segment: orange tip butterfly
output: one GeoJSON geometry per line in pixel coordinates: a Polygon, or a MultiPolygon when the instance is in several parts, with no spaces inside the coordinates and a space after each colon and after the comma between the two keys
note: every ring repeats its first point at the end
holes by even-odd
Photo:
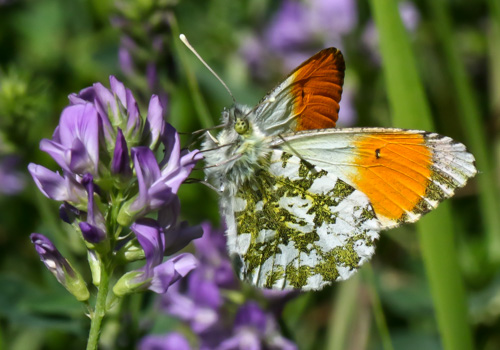
{"type": "Polygon", "coordinates": [[[220,191],[220,204],[227,228],[228,250],[240,279],[259,287],[277,289],[319,290],[335,281],[346,280],[373,256],[379,231],[417,220],[447,198],[476,174],[473,155],[469,153],[464,145],[448,137],[426,131],[391,128],[336,128],[345,70],[344,58],[337,48],[327,48],[312,56],[293,71],[253,108],[237,104],[222,112],[223,130],[215,137],[208,132],[202,147],[205,155],[207,179],[220,191]]]}

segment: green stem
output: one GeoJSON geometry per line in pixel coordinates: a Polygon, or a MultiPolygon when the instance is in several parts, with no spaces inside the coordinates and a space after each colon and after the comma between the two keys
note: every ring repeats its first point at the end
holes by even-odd
{"type": "Polygon", "coordinates": [[[383,310],[379,295],[377,289],[374,273],[371,265],[367,263],[362,270],[363,275],[367,283],[370,294],[371,303],[373,308],[373,312],[382,342],[384,350],[394,350],[391,339],[389,330],[383,310]]]}
{"type": "MultiPolygon", "coordinates": [[[[472,337],[467,315],[467,310],[464,285],[458,268],[459,264],[454,238],[453,223],[451,208],[448,203],[442,203],[439,208],[420,220],[417,227],[421,244],[422,254],[436,311],[436,315],[444,349],[473,349],[472,337]]],[[[380,38],[380,45],[389,99],[394,123],[399,127],[414,129],[433,130],[433,123],[429,106],[416,67],[416,59],[411,47],[408,36],[400,18],[396,2],[392,0],[372,0],[371,5],[380,38]]]]}
{"type": "Polygon", "coordinates": [[[338,284],[338,290],[334,298],[335,301],[329,324],[327,335],[326,349],[331,350],[341,350],[347,348],[347,339],[354,322],[355,312],[359,305],[360,276],[356,274],[348,280],[338,284]]]}
{"type": "Polygon", "coordinates": [[[475,92],[470,82],[463,62],[458,52],[453,34],[451,21],[444,1],[426,0],[433,19],[433,23],[453,82],[451,85],[457,97],[456,101],[458,105],[458,116],[466,131],[465,135],[469,146],[476,159],[476,166],[482,172],[477,178],[479,190],[479,200],[481,216],[487,236],[487,246],[492,261],[500,263],[500,215],[499,217],[500,207],[493,163],[492,153],[488,148],[484,131],[482,128],[480,112],[475,92]]]}
{"type": "Polygon", "coordinates": [[[106,306],[106,302],[109,288],[109,281],[110,283],[108,267],[101,259],[101,278],[96,299],[95,309],[91,314],[91,324],[87,346],[86,350],[97,350],[100,334],[102,322],[107,310],[106,306]]]}

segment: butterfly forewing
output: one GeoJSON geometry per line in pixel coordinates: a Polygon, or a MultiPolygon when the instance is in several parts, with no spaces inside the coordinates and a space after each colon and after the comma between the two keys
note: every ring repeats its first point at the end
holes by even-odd
{"type": "Polygon", "coordinates": [[[298,67],[279,85],[268,94],[261,102],[255,113],[255,121],[265,134],[272,135],[294,131],[314,129],[331,128],[335,127],[338,119],[339,106],[344,78],[345,64],[341,52],[335,48],[328,48],[317,53],[298,67]]]}
{"type": "Polygon", "coordinates": [[[378,237],[379,225],[368,199],[364,194],[358,191],[337,176],[325,170],[319,170],[311,164],[289,153],[277,150],[270,155],[269,167],[260,171],[257,175],[258,180],[247,182],[237,193],[230,206],[225,209],[225,214],[228,225],[228,237],[234,237],[229,243],[229,250],[234,252],[233,260],[241,278],[257,286],[278,289],[288,289],[317,290],[334,281],[346,279],[374,254],[374,240],[378,237]]]}

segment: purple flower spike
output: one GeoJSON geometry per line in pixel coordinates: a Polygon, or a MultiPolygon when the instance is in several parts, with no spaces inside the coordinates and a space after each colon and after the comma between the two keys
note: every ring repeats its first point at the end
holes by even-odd
{"type": "Polygon", "coordinates": [[[121,45],[119,49],[118,57],[120,66],[122,70],[126,75],[130,75],[133,74],[134,70],[133,60],[131,55],[128,49],[122,45],[121,45]]]}
{"type": "Polygon", "coordinates": [[[147,336],[141,340],[139,346],[139,350],[190,350],[191,348],[186,338],[182,335],[176,332],[173,332],[163,336],[157,335],[153,335],[147,336]]]}
{"type": "Polygon", "coordinates": [[[127,144],[124,136],[120,128],[118,128],[115,147],[111,167],[111,172],[116,175],[120,175],[125,178],[132,176],[132,171],[130,167],[130,161],[127,144]]]}
{"type": "Polygon", "coordinates": [[[30,162],[28,169],[39,189],[46,197],[59,201],[65,201],[76,204],[81,204],[86,203],[87,200],[84,188],[72,177],[64,173],[64,177],[55,172],[53,172],[42,166],[30,162]]]}
{"type": "Polygon", "coordinates": [[[266,35],[270,47],[279,50],[285,50],[302,43],[310,39],[310,34],[307,23],[307,9],[302,2],[286,0],[283,4],[273,21],[266,35]]]}
{"type": "Polygon", "coordinates": [[[31,242],[35,245],[35,248],[41,259],[47,268],[65,288],[69,291],[80,301],[88,300],[89,296],[89,292],[81,276],[60,253],[48,238],[41,234],[35,233],[30,235],[31,242]]]}
{"type": "Polygon", "coordinates": [[[53,135],[53,140],[43,139],[40,144],[40,149],[46,152],[67,172],[77,174],[91,173],[97,175],[99,156],[99,125],[97,112],[92,104],[87,103],[70,106],[65,108],[61,116],[60,122],[53,135]]]}

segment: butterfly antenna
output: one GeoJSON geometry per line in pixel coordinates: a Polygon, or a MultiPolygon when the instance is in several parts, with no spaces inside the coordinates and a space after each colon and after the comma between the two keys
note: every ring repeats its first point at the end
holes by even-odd
{"type": "Polygon", "coordinates": [[[187,147],[188,149],[198,142],[201,137],[203,137],[203,136],[205,132],[221,128],[225,126],[224,124],[223,124],[212,127],[198,130],[197,130],[193,132],[177,132],[181,135],[189,135],[188,144],[189,144],[187,147]]]}
{"type": "Polygon", "coordinates": [[[205,66],[219,81],[225,88],[233,100],[233,103],[237,103],[233,95],[228,87],[225,83],[215,72],[203,59],[198,53],[191,45],[184,34],[180,34],[179,37],[180,39],[193,53],[205,66]]]}
{"type": "Polygon", "coordinates": [[[222,124],[208,128],[197,130],[191,133],[194,135],[206,132],[207,131],[209,131],[221,128],[225,126],[225,124],[222,124]]]}
{"type": "Polygon", "coordinates": [[[192,178],[188,178],[182,183],[187,184],[199,184],[197,183],[204,185],[210,189],[216,191],[214,192],[220,193],[221,191],[206,181],[199,179],[192,178]]]}

